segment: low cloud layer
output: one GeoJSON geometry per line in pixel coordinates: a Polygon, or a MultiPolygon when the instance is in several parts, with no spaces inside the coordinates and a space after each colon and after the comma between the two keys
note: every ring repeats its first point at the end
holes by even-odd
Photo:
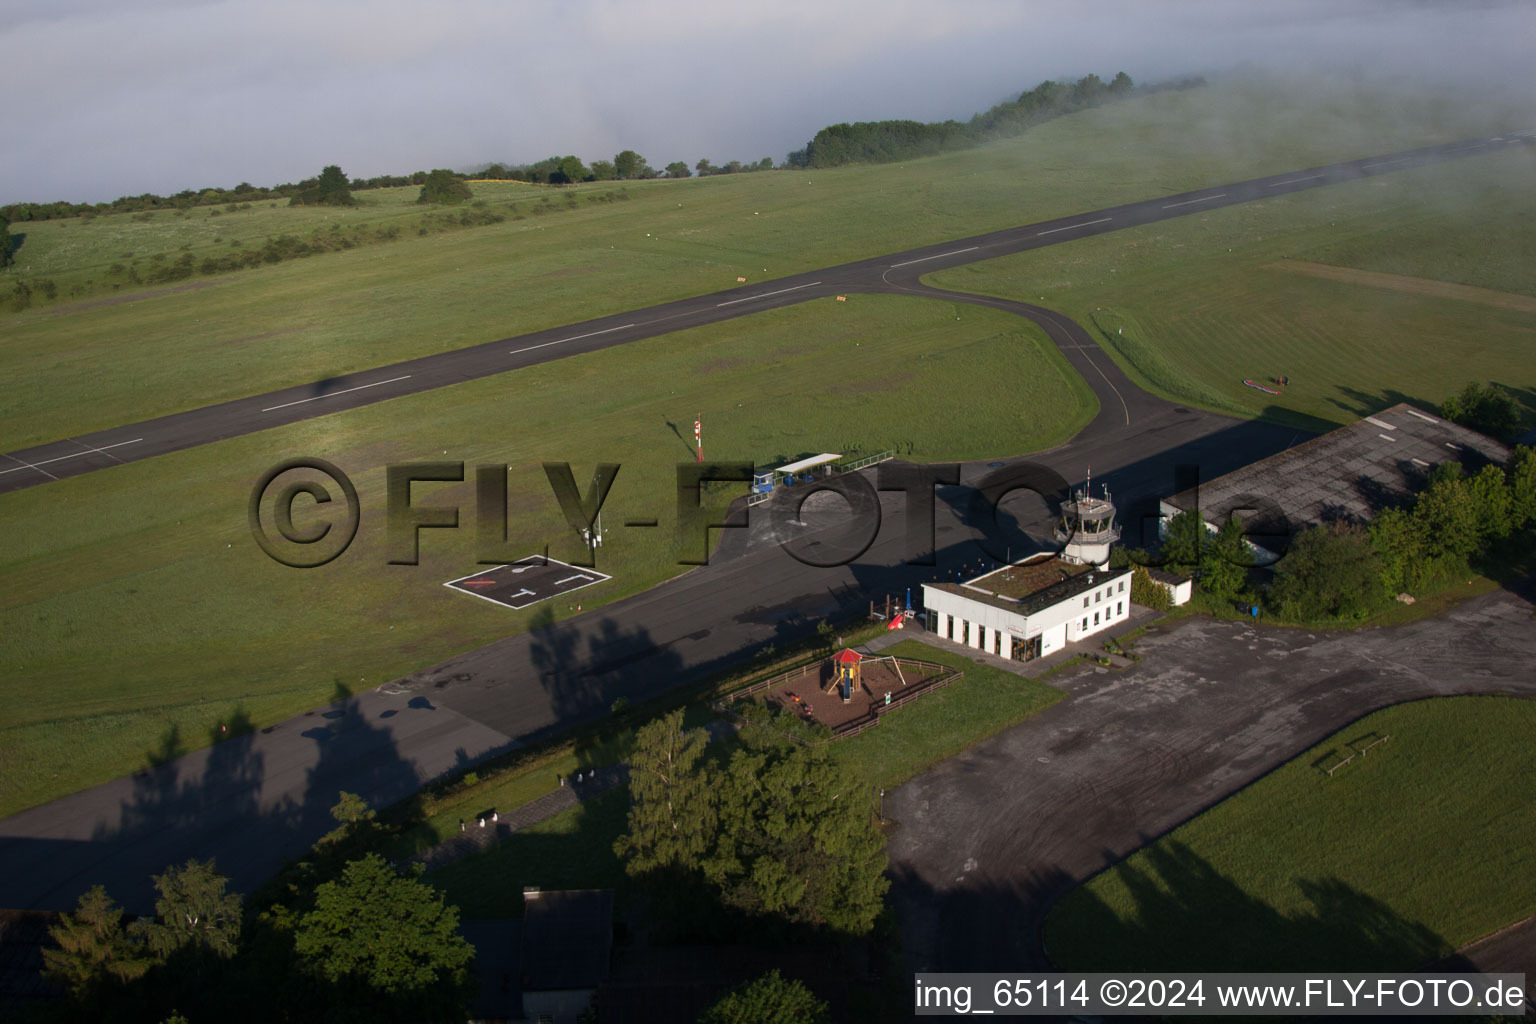
{"type": "Polygon", "coordinates": [[[0,13],[0,88],[9,101],[1,108],[0,203],[30,200],[101,201],[125,194],[299,180],[334,162],[353,177],[575,153],[588,161],[633,147],[658,167],[675,160],[781,159],[829,122],[891,118],[962,118],[1048,78],[1127,71],[1138,80],[1257,67],[1313,75],[1361,75],[1463,89],[1470,100],[1488,91],[1536,96],[1529,46],[1536,37],[1536,4],[1286,0],[1257,6],[1218,0],[1159,3],[1106,0],[1087,8],[1014,0],[780,2],[764,5],[675,0],[657,6],[599,0],[533,5],[457,0],[427,6],[395,0],[278,0],[259,6],[209,0],[18,0],[0,13]]]}

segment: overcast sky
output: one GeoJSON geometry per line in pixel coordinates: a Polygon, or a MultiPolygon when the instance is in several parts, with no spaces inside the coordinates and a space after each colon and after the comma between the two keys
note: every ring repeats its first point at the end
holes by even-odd
{"type": "Polygon", "coordinates": [[[1532,80],[1536,3],[1411,0],[1097,0],[1088,4],[1010,0],[778,0],[756,4],[717,0],[557,0],[541,4],[502,0],[267,0],[261,4],[189,0],[0,0],[0,201],[102,201],[129,194],[300,180],[335,162],[353,177],[576,154],[588,162],[633,147],[658,168],[671,161],[782,159],[827,123],[887,118],[960,119],[1046,79],[1127,71],[1138,81],[1252,65],[1410,76],[1418,81],[1532,80]]]}

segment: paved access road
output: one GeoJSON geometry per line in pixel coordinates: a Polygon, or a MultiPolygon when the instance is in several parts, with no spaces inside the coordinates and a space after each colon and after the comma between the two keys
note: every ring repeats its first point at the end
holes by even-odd
{"type": "Polygon", "coordinates": [[[69,438],[0,455],[0,493],[377,402],[658,335],[840,293],[905,291],[925,273],[1217,208],[1488,152],[1505,145],[1536,144],[1535,135],[1476,139],[1306,169],[1108,208],[872,258],[735,290],[706,295],[403,362],[69,438]]]}
{"type": "MultiPolygon", "coordinates": [[[[1071,695],[1048,710],[944,763],[885,796],[885,814],[899,823],[889,843],[894,889],[910,969],[938,971],[1038,971],[1050,968],[1040,940],[1040,926],[1053,903],[1078,883],[1367,713],[1393,703],[1434,696],[1504,692],[1536,697],[1535,587],[1529,581],[1522,592],[1500,591],[1467,601],[1444,615],[1403,627],[1326,634],[1195,618],[1152,629],[1135,644],[1145,661],[1120,674],[1083,669],[1051,680],[1071,695]]],[[[1501,948],[1500,969],[1536,971],[1528,929],[1521,949],[1501,948]]],[[[1510,907],[1512,920],[1531,908],[1510,907]]]]}

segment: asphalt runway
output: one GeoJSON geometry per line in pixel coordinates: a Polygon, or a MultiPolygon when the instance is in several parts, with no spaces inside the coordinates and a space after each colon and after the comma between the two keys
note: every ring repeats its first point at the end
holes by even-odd
{"type": "Polygon", "coordinates": [[[676,331],[846,292],[907,292],[922,274],[1227,206],[1489,152],[1504,145],[1536,144],[1536,136],[1474,139],[1294,171],[1132,203],[899,252],[732,290],[695,297],[318,381],[0,454],[0,493],[382,401],[676,331]]]}

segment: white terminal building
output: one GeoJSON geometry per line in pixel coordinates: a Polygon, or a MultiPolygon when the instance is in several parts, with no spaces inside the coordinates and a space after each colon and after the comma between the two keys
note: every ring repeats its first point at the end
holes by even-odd
{"type": "Polygon", "coordinates": [[[1131,569],[1108,570],[1110,546],[1121,537],[1107,489],[1102,498],[1091,496],[1091,484],[1064,504],[1055,537],[1065,545],[1059,555],[1044,555],[959,583],[924,583],[924,604],[930,614],[929,628],[940,636],[1009,660],[1028,660],[1041,657],[1126,620],[1130,614],[1131,569]]]}

